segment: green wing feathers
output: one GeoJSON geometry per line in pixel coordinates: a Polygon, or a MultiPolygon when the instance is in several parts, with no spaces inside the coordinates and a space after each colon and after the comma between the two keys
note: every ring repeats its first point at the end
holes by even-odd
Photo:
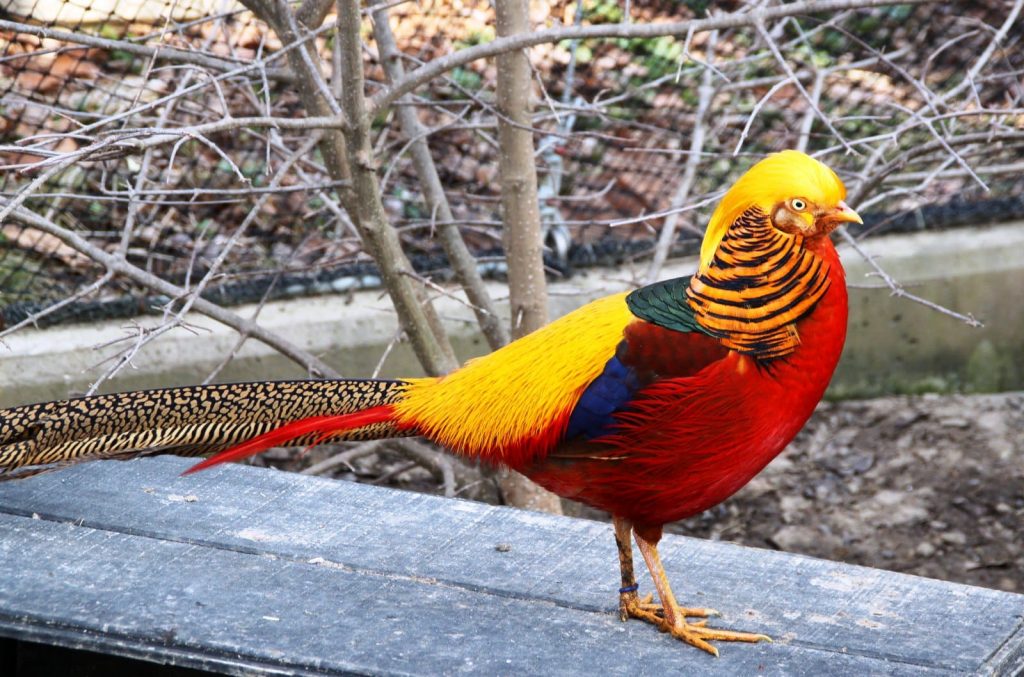
{"type": "Polygon", "coordinates": [[[626,302],[631,312],[638,318],[667,329],[685,333],[695,332],[707,333],[698,323],[687,298],[687,290],[690,285],[691,275],[658,282],[637,289],[627,295],[626,302]]]}
{"type": "MultiPolygon", "coordinates": [[[[0,480],[18,478],[81,461],[132,457],[140,454],[171,453],[182,455],[200,455],[220,451],[293,421],[318,416],[345,414],[398,401],[407,387],[406,382],[377,380],[325,380],[265,382],[199,386],[102,395],[31,405],[0,411],[0,480]]],[[[367,439],[401,434],[390,424],[382,423],[350,431],[334,439],[367,439]]],[[[304,439],[295,439],[294,445],[308,442],[304,439]]]]}

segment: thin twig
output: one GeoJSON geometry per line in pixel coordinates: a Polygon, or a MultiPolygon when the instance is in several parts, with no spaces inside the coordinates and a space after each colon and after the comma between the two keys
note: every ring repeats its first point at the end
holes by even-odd
{"type": "MultiPolygon", "coordinates": [[[[476,316],[482,332],[492,349],[497,349],[508,342],[509,336],[481,277],[477,263],[465,243],[457,226],[440,177],[426,141],[427,131],[420,122],[414,110],[406,107],[399,107],[397,114],[405,136],[410,140],[414,162],[426,204],[434,221],[438,218],[447,223],[438,229],[439,238],[459,282],[463,287],[476,316]]],[[[382,10],[374,14],[374,31],[382,63],[390,81],[400,80],[404,75],[398,49],[391,31],[387,14],[382,10]]]]}
{"type": "Polygon", "coordinates": [[[875,258],[864,250],[859,243],[846,229],[841,227],[837,230],[841,236],[874,270],[874,274],[882,280],[889,289],[892,296],[904,298],[961,321],[972,327],[980,328],[985,326],[971,314],[964,314],[954,311],[936,303],[910,293],[878,264],[875,258]]]}
{"type": "Polygon", "coordinates": [[[853,147],[849,145],[844,136],[835,128],[830,119],[819,107],[817,102],[806,89],[780,51],[778,46],[767,30],[763,21],[755,21],[754,27],[766,43],[774,57],[791,81],[807,102],[810,107],[838,141],[850,152],[856,152],[853,147]]]}
{"type": "MultiPolygon", "coordinates": [[[[714,71],[710,65],[704,71],[698,91],[699,98],[697,108],[695,125],[691,133],[690,154],[687,159],[682,178],[670,204],[670,211],[679,209],[686,203],[695,180],[702,155],[706,134],[707,118],[715,91],[712,82],[714,71]]],[[[651,284],[657,280],[676,236],[676,229],[681,215],[680,211],[674,211],[666,220],[659,235],[653,256],[645,278],[645,284],[651,284]]],[[[706,48],[706,59],[709,64],[714,64],[718,32],[712,30],[706,48]]]]}
{"type": "Polygon", "coordinates": [[[342,103],[351,124],[345,132],[349,165],[355,196],[347,209],[352,216],[367,250],[376,261],[401,323],[421,364],[432,374],[448,373],[458,365],[454,352],[434,308],[424,297],[422,289],[414,286],[411,279],[401,272],[413,269],[401,247],[396,231],[391,227],[383,207],[371,142],[371,122],[363,90],[364,82],[360,33],[361,25],[358,0],[339,0],[338,7],[342,62],[342,74],[345,84],[342,103]]]}
{"type": "Polygon", "coordinates": [[[355,459],[375,453],[382,446],[382,440],[371,440],[340,452],[328,458],[298,472],[303,475],[322,475],[342,465],[347,466],[352,472],[356,471],[350,464],[355,459]]]}
{"type": "MultiPolygon", "coordinates": [[[[367,110],[371,115],[393,104],[397,99],[446,72],[474,61],[546,43],[555,43],[574,39],[615,38],[651,38],[667,36],[684,36],[689,32],[697,33],[753,25],[757,22],[768,22],[791,16],[812,13],[830,13],[852,8],[866,8],[897,4],[892,0],[804,0],[783,5],[732,13],[698,20],[644,24],[627,23],[561,27],[501,37],[490,42],[467,48],[437,59],[407,74],[405,78],[370,98],[367,110]]],[[[900,4],[919,4],[933,0],[905,0],[900,4]]]]}
{"type": "MultiPolygon", "coordinates": [[[[157,47],[150,47],[129,39],[109,39],[79,31],[71,32],[44,26],[23,23],[0,19],[0,30],[31,35],[61,42],[113,51],[119,51],[155,60],[166,60],[178,63],[188,63],[218,71],[234,71],[244,62],[221,58],[194,51],[180,49],[164,45],[157,47]]],[[[284,68],[267,72],[268,77],[275,80],[289,81],[291,78],[284,68]]]]}
{"type": "MultiPolygon", "coordinates": [[[[55,236],[67,244],[117,275],[122,275],[160,294],[173,298],[187,296],[187,291],[129,263],[125,260],[94,245],[77,233],[64,228],[49,220],[20,206],[11,214],[12,218],[55,236]]],[[[338,373],[315,356],[296,346],[286,339],[229,311],[218,305],[201,298],[196,298],[192,306],[198,312],[239,331],[244,331],[306,368],[313,374],[321,377],[340,378],[338,373]]]]}

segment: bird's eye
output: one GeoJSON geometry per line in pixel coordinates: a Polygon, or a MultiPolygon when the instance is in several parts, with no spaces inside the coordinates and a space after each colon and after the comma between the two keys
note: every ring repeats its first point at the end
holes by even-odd
{"type": "Polygon", "coordinates": [[[804,211],[807,207],[806,203],[803,199],[796,198],[791,201],[791,206],[794,210],[799,212],[804,211]]]}

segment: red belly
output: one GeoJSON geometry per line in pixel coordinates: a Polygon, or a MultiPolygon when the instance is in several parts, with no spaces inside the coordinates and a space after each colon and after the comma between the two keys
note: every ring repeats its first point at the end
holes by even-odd
{"type": "Polygon", "coordinates": [[[592,441],[571,443],[519,470],[556,494],[592,505],[639,524],[660,525],[702,512],[731,496],[783,450],[807,421],[828,385],[845,341],[847,310],[845,283],[837,260],[835,280],[812,314],[797,326],[802,343],[791,355],[762,364],[733,352],[692,376],[660,380],[641,391],[620,420],[619,432],[592,441]]]}
{"type": "Polygon", "coordinates": [[[788,444],[804,424],[824,391],[827,376],[818,388],[813,383],[786,384],[773,375],[781,364],[769,371],[734,353],[695,376],[662,381],[643,391],[630,412],[621,416],[622,426],[618,433],[561,449],[523,471],[536,482],[557,493],[643,524],[661,524],[697,514],[723,501],[743,486],[788,444]]]}

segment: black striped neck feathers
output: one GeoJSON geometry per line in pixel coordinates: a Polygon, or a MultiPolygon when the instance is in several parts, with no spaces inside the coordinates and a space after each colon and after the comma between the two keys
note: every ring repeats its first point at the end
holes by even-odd
{"type": "Polygon", "coordinates": [[[784,233],[774,227],[767,214],[755,207],[746,211],[731,225],[721,241],[710,265],[691,279],[686,295],[696,321],[705,332],[720,339],[723,345],[738,352],[764,359],[780,358],[792,353],[800,343],[796,322],[807,315],[827,291],[830,283],[828,264],[803,247],[803,236],[784,233]]]}

